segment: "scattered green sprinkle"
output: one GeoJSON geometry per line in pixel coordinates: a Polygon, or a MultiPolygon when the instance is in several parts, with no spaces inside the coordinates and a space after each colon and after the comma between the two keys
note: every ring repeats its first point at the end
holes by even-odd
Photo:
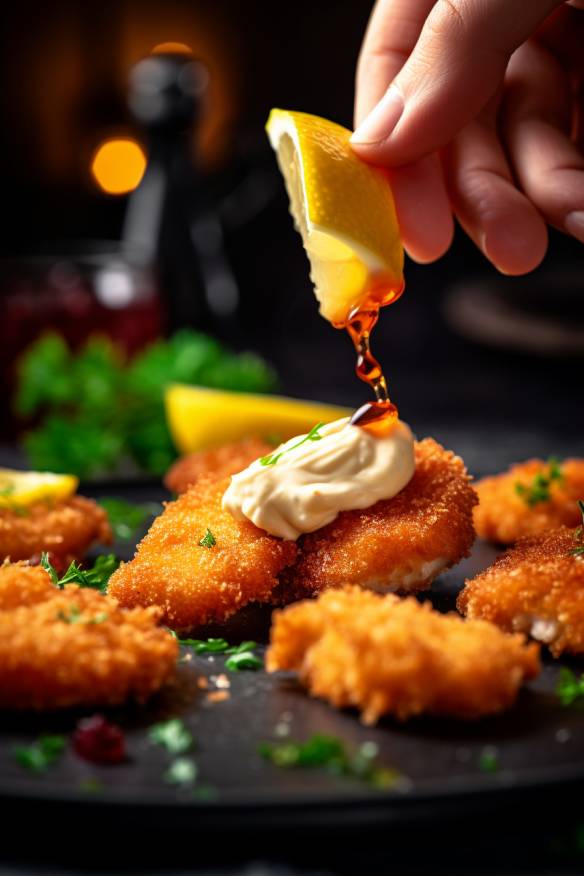
{"type": "Polygon", "coordinates": [[[372,742],[367,742],[360,746],[356,753],[351,755],[347,752],[344,742],[337,737],[320,734],[315,734],[303,743],[294,742],[274,743],[265,742],[260,744],[259,753],[267,760],[281,768],[305,767],[310,768],[323,768],[332,773],[359,779],[377,788],[384,789],[400,787],[404,790],[409,784],[408,780],[396,770],[377,764],[378,746],[372,742]]]}
{"type": "Polygon", "coordinates": [[[47,571],[53,584],[61,589],[68,583],[75,583],[81,586],[95,589],[103,593],[106,589],[110,577],[118,567],[120,562],[114,554],[101,555],[96,558],[94,565],[90,569],[84,570],[75,561],[71,563],[64,575],[60,577],[50,562],[47,553],[41,553],[40,566],[47,571]]]}
{"type": "Polygon", "coordinates": [[[498,757],[498,753],[496,748],[491,746],[485,746],[482,750],[479,756],[478,763],[478,767],[482,772],[493,773],[498,771],[500,767],[498,757]]]}
{"type": "Polygon", "coordinates": [[[225,663],[225,668],[231,671],[252,670],[257,670],[263,668],[263,661],[250,651],[240,651],[242,652],[235,653],[228,657],[225,663]]]}
{"type": "Polygon", "coordinates": [[[211,530],[207,527],[206,533],[200,541],[198,542],[199,546],[207,548],[211,548],[216,545],[216,540],[211,530]]]}
{"type": "Polygon", "coordinates": [[[161,513],[162,507],[159,503],[149,503],[139,504],[127,502],[126,500],[114,497],[102,497],[98,503],[107,513],[108,519],[116,538],[124,541],[134,539],[147,520],[161,513]]]}
{"type": "Polygon", "coordinates": [[[319,434],[319,431],[325,424],[321,422],[312,427],[308,434],[295,444],[277,453],[269,454],[260,458],[260,464],[263,466],[268,466],[275,465],[283,455],[299,447],[305,443],[311,441],[316,441],[321,440],[323,436],[319,434]]]}
{"type": "Polygon", "coordinates": [[[182,757],[174,760],[164,775],[165,781],[171,784],[184,785],[193,784],[196,779],[198,771],[195,761],[190,758],[182,757]]]}
{"type": "Polygon", "coordinates": [[[569,706],[578,700],[584,697],[584,674],[577,676],[573,671],[566,667],[561,667],[559,673],[558,680],[556,686],[556,693],[560,700],[562,706],[569,706]]]}
{"type": "Polygon", "coordinates": [[[526,485],[519,482],[515,482],[515,491],[527,504],[531,508],[540,503],[547,502],[551,499],[551,486],[553,482],[563,483],[564,477],[561,470],[560,461],[554,457],[550,457],[547,461],[547,471],[537,473],[530,485],[526,485]]]}
{"type": "Polygon", "coordinates": [[[29,746],[17,746],[14,750],[14,755],[17,762],[23,768],[36,772],[43,772],[60,758],[66,746],[66,740],[64,736],[58,735],[46,735],[40,737],[38,741],[29,746]]]}
{"type": "Polygon", "coordinates": [[[155,744],[163,746],[166,750],[172,754],[182,754],[189,750],[193,747],[194,741],[193,736],[180,718],[173,718],[155,725],[150,730],[148,735],[151,742],[155,744]]]}
{"type": "Polygon", "coordinates": [[[252,651],[259,646],[253,641],[245,641],[236,646],[232,646],[223,638],[194,639],[190,638],[182,639],[178,638],[179,644],[193,648],[196,654],[216,653],[233,654],[238,654],[245,651],[252,651]]]}

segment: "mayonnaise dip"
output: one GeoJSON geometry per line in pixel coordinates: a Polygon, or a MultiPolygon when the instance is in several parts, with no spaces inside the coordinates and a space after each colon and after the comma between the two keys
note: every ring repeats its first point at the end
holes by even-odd
{"type": "Polygon", "coordinates": [[[258,459],[240,473],[233,475],[222,501],[223,506],[238,520],[249,520],[272,535],[295,541],[301,534],[317,530],[334,520],[341,511],[367,508],[382,499],[390,499],[404,488],[414,474],[415,466],[413,434],[405,423],[397,421],[384,437],[376,437],[362,427],[351,425],[347,417],[318,428],[319,440],[304,440],[306,436],[297,436],[275,450],[271,458],[278,457],[274,464],[264,464],[258,459]]]}

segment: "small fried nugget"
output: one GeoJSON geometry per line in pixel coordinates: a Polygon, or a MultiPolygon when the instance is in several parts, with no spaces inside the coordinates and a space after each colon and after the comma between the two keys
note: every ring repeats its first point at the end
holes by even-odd
{"type": "Polygon", "coordinates": [[[502,544],[512,544],[524,536],[537,535],[563,525],[576,526],[580,518],[578,499],[584,498],[584,459],[568,459],[556,466],[539,459],[533,459],[513,466],[506,472],[479,480],[475,486],[479,499],[479,504],[474,511],[474,523],[478,535],[487,540],[502,544]],[[549,485],[543,494],[548,493],[549,499],[537,502],[537,479],[543,477],[549,485]],[[550,473],[557,475],[550,478],[550,473]]]}
{"type": "Polygon", "coordinates": [[[470,618],[484,618],[505,630],[525,632],[535,639],[547,645],[554,656],[558,657],[565,651],[575,654],[584,654],[584,555],[573,553],[581,543],[577,541],[578,531],[564,527],[542,535],[523,539],[496,560],[489,568],[466,582],[457,602],[458,609],[470,618]]]}
{"type": "Polygon", "coordinates": [[[47,573],[39,567],[26,567],[22,565],[4,565],[0,572],[0,709],[16,709],[51,710],[76,706],[107,706],[120,704],[130,697],[142,702],[148,698],[173,676],[179,649],[176,639],[166,630],[157,626],[161,613],[157,608],[122,610],[115,600],[90,589],[71,584],[60,590],[53,586],[47,573]]]}
{"type": "Polygon", "coordinates": [[[0,513],[0,561],[6,558],[15,561],[27,559],[42,552],[52,552],[60,556],[81,559],[89,547],[97,541],[108,545],[112,540],[112,534],[106,512],[94,500],[75,495],[68,499],[51,503],[41,502],[16,510],[1,508],[0,513]]]}
{"type": "Polygon", "coordinates": [[[229,481],[202,477],[197,484],[165,508],[140,544],[133,560],[120,566],[110,579],[109,592],[125,606],[146,605],[160,605],[164,612],[164,622],[175,629],[183,630],[213,622],[222,622],[249,603],[270,601],[279,573],[295,560],[297,549],[294,542],[275,539],[249,522],[238,522],[221,505],[221,499],[229,481]]]}
{"type": "Polygon", "coordinates": [[[504,634],[494,626],[482,621],[465,621],[456,614],[442,615],[411,597],[402,600],[392,594],[384,596],[353,587],[324,593],[316,600],[302,602],[274,613],[270,646],[265,660],[268,671],[295,670],[311,695],[325,699],[338,708],[355,707],[360,710],[362,723],[374,725],[382,715],[391,714],[401,720],[424,713],[471,719],[502,711],[512,705],[523,681],[535,677],[540,669],[538,644],[526,644],[525,636],[504,634]]]}
{"type": "Polygon", "coordinates": [[[280,594],[283,603],[319,593],[325,589],[351,584],[382,591],[415,591],[427,588],[438,574],[469,554],[475,537],[472,521],[472,509],[477,500],[462,460],[430,438],[415,444],[416,470],[409,484],[392,499],[380,501],[367,509],[342,512],[334,521],[317,531],[303,536],[299,541],[299,557],[294,567],[284,574],[280,594]]]}
{"type": "Polygon", "coordinates": [[[241,471],[258,458],[268,454],[273,450],[273,446],[258,437],[250,437],[239,441],[208,450],[191,453],[178,459],[168,471],[164,479],[165,486],[170,490],[178,494],[182,493],[197,482],[202,475],[212,475],[218,480],[241,471]]]}

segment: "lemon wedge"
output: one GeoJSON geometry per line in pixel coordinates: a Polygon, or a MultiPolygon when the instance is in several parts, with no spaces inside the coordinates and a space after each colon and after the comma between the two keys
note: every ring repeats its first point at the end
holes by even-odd
{"type": "Polygon", "coordinates": [[[0,468],[0,508],[8,508],[28,506],[40,501],[53,501],[66,499],[76,492],[79,480],[75,476],[45,472],[23,471],[4,468],[0,468]]]}
{"type": "Polygon", "coordinates": [[[349,144],[350,131],[328,120],[304,113],[273,109],[268,120],[266,129],[284,178],[290,201],[290,209],[311,264],[311,276],[322,315],[336,326],[345,326],[351,313],[366,306],[388,304],[399,296],[403,288],[403,252],[391,189],[386,175],[379,169],[366,164],[356,156],[349,144]]]}
{"type": "Polygon", "coordinates": [[[278,443],[308,431],[318,422],[330,422],[353,413],[350,409],[331,405],[276,396],[220,391],[182,384],[173,384],[168,387],[165,394],[167,422],[176,447],[182,453],[197,451],[236,441],[251,435],[274,439],[278,443]]]}

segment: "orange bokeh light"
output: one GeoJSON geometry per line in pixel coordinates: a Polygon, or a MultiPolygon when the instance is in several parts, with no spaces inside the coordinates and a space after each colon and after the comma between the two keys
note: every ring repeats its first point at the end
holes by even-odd
{"type": "Polygon", "coordinates": [[[175,54],[193,56],[193,50],[188,45],[177,42],[165,42],[157,45],[152,48],[151,53],[152,55],[161,54],[175,54]]]}
{"type": "Polygon", "coordinates": [[[139,184],[143,176],[146,166],[146,155],[138,142],[130,138],[113,138],[104,141],[97,147],[91,162],[91,170],[93,177],[100,189],[108,194],[121,195],[133,191],[139,184]]]}

